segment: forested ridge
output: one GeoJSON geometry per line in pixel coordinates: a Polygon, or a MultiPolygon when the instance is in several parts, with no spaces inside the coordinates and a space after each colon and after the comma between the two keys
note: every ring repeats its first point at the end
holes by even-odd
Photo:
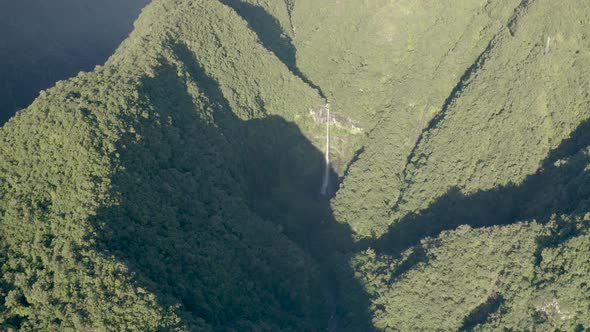
{"type": "Polygon", "coordinates": [[[44,90],[32,104],[9,120],[0,130],[0,331],[583,331],[590,329],[590,93],[589,5],[583,0],[436,1],[270,0],[153,0],[142,12],[131,34],[104,64],[44,90]],[[320,194],[324,164],[326,125],[330,125],[330,187],[326,195],[320,194]]]}

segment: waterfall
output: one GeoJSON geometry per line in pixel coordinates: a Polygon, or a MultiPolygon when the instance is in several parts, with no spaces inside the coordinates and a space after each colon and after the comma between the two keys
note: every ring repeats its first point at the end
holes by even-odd
{"type": "Polygon", "coordinates": [[[322,184],[321,188],[320,193],[325,196],[328,192],[329,182],[330,160],[330,155],[329,157],[330,149],[330,124],[331,120],[330,115],[330,107],[328,102],[325,107],[327,115],[326,116],[326,137],[325,160],[325,166],[322,184]]]}

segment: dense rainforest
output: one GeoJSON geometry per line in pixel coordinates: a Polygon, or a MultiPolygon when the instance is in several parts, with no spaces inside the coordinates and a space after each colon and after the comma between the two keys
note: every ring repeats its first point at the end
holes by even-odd
{"type": "MultiPolygon", "coordinates": [[[[0,128],[0,331],[590,331],[590,38],[590,4],[583,0],[471,0],[449,1],[385,0],[154,0],[141,11],[132,31],[104,64],[53,85],[0,128]]],[[[43,61],[13,57],[15,63],[1,63],[34,81],[43,61]]],[[[107,0],[95,15],[125,22],[107,0]]],[[[74,8],[70,1],[58,0],[43,5],[58,12],[74,8]]],[[[48,31],[52,38],[70,40],[69,31],[48,31]]],[[[3,89],[0,99],[14,106],[12,90],[3,89]]]]}

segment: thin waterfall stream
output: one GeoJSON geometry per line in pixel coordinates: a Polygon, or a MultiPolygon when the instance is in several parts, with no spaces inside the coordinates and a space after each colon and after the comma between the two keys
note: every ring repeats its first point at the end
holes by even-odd
{"type": "Polygon", "coordinates": [[[328,102],[325,107],[326,111],[326,136],[325,159],[325,167],[324,171],[322,184],[321,188],[320,193],[325,196],[328,194],[329,182],[330,160],[330,121],[331,123],[330,114],[330,106],[328,102]]]}

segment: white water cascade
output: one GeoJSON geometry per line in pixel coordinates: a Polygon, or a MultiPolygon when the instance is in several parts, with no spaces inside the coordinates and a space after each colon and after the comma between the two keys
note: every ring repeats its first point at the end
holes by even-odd
{"type": "Polygon", "coordinates": [[[326,111],[326,137],[325,160],[325,167],[324,171],[322,184],[320,192],[322,195],[326,196],[328,192],[329,182],[330,160],[330,124],[331,120],[330,115],[330,106],[328,102],[325,107],[326,111]]]}

